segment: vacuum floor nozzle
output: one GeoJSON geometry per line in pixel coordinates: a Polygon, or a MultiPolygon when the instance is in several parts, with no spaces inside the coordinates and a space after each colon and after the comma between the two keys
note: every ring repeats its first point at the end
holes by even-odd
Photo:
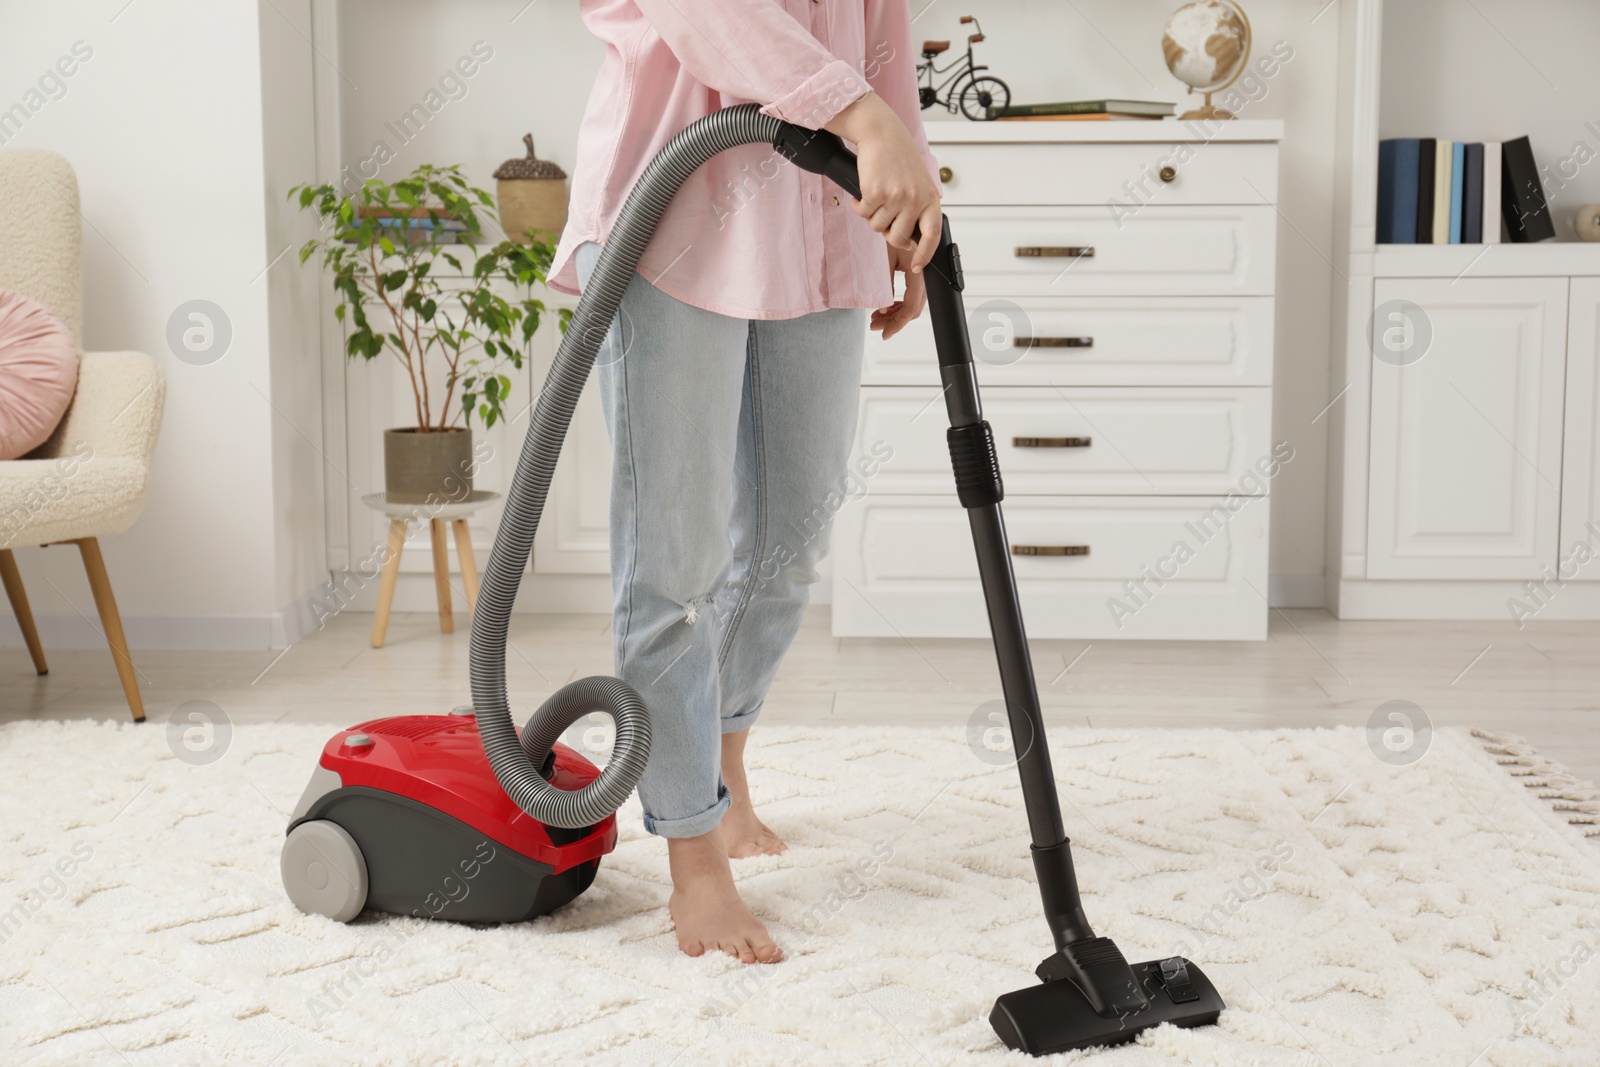
{"type": "MultiPolygon", "coordinates": [[[[990,1023],[1007,1047],[1036,1056],[1129,1042],[1143,1031],[1166,1023],[1186,1029],[1215,1023],[1225,1004],[1208,978],[1193,963],[1181,957],[1132,964],[1132,971],[1143,988],[1146,1006],[1136,1011],[1097,1012],[1089,999],[1068,974],[998,997],[990,1016],[990,1023]]],[[[1058,972],[1050,966],[1055,956],[1041,964],[1041,974],[1058,972]]]]}

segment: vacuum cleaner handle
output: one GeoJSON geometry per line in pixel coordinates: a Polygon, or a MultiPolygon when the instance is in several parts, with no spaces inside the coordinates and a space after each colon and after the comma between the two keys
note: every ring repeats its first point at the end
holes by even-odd
{"type": "MultiPolygon", "coordinates": [[[[963,285],[959,252],[951,237],[948,217],[942,217],[940,241],[925,273],[929,314],[934,330],[938,362],[943,367],[972,367],[973,361],[961,292],[963,285]]],[[[861,199],[857,157],[836,134],[783,123],[773,145],[787,159],[804,170],[826,176],[854,199],[861,199]]],[[[952,425],[967,425],[982,421],[975,379],[971,379],[971,388],[959,390],[960,410],[952,412],[952,425]]],[[[920,229],[913,229],[913,240],[920,239],[920,229]]],[[[946,391],[947,400],[952,397],[952,391],[946,391]]]]}

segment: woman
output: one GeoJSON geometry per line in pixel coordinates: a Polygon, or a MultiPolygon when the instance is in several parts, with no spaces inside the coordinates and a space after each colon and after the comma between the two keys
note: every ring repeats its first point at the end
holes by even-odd
{"type": "Polygon", "coordinates": [[[583,0],[581,17],[608,49],[580,130],[571,212],[551,276],[556,289],[579,292],[632,184],[665,141],[692,121],[734,103],[757,102],[767,114],[810,128],[825,128],[853,142],[858,153],[863,199],[854,203],[831,182],[781,161],[769,146],[751,145],[719,155],[680,190],[647,249],[600,356],[600,385],[614,452],[610,523],[616,668],[651,708],[654,740],[650,762],[638,787],[648,831],[667,838],[673,887],[668,907],[682,952],[723,951],[747,963],[779,961],[782,950],[737,894],[728,859],[783,852],[785,845],[752,811],[743,758],[748,731],[798,627],[826,544],[827,498],[841,486],[854,429],[866,314],[886,340],[922,311],[926,299],[920,272],[937,245],[941,222],[936,168],[921,130],[907,0],[583,0]],[[895,300],[896,272],[904,275],[904,297],[895,300]]]}

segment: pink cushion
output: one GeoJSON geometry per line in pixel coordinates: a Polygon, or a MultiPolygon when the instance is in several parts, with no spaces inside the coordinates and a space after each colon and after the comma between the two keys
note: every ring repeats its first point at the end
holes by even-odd
{"type": "Polygon", "coordinates": [[[0,290],[0,460],[16,459],[43,444],[59,424],[71,402],[77,381],[78,361],[77,345],[68,326],[50,310],[21,294],[0,290]]]}

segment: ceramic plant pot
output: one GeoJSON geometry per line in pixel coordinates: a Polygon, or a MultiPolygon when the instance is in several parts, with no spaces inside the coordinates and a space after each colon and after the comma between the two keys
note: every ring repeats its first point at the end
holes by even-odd
{"type": "Polygon", "coordinates": [[[471,431],[460,428],[424,432],[409,427],[387,429],[384,434],[385,486],[389,502],[424,504],[463,500],[471,493],[473,486],[473,463],[471,431]]]}

